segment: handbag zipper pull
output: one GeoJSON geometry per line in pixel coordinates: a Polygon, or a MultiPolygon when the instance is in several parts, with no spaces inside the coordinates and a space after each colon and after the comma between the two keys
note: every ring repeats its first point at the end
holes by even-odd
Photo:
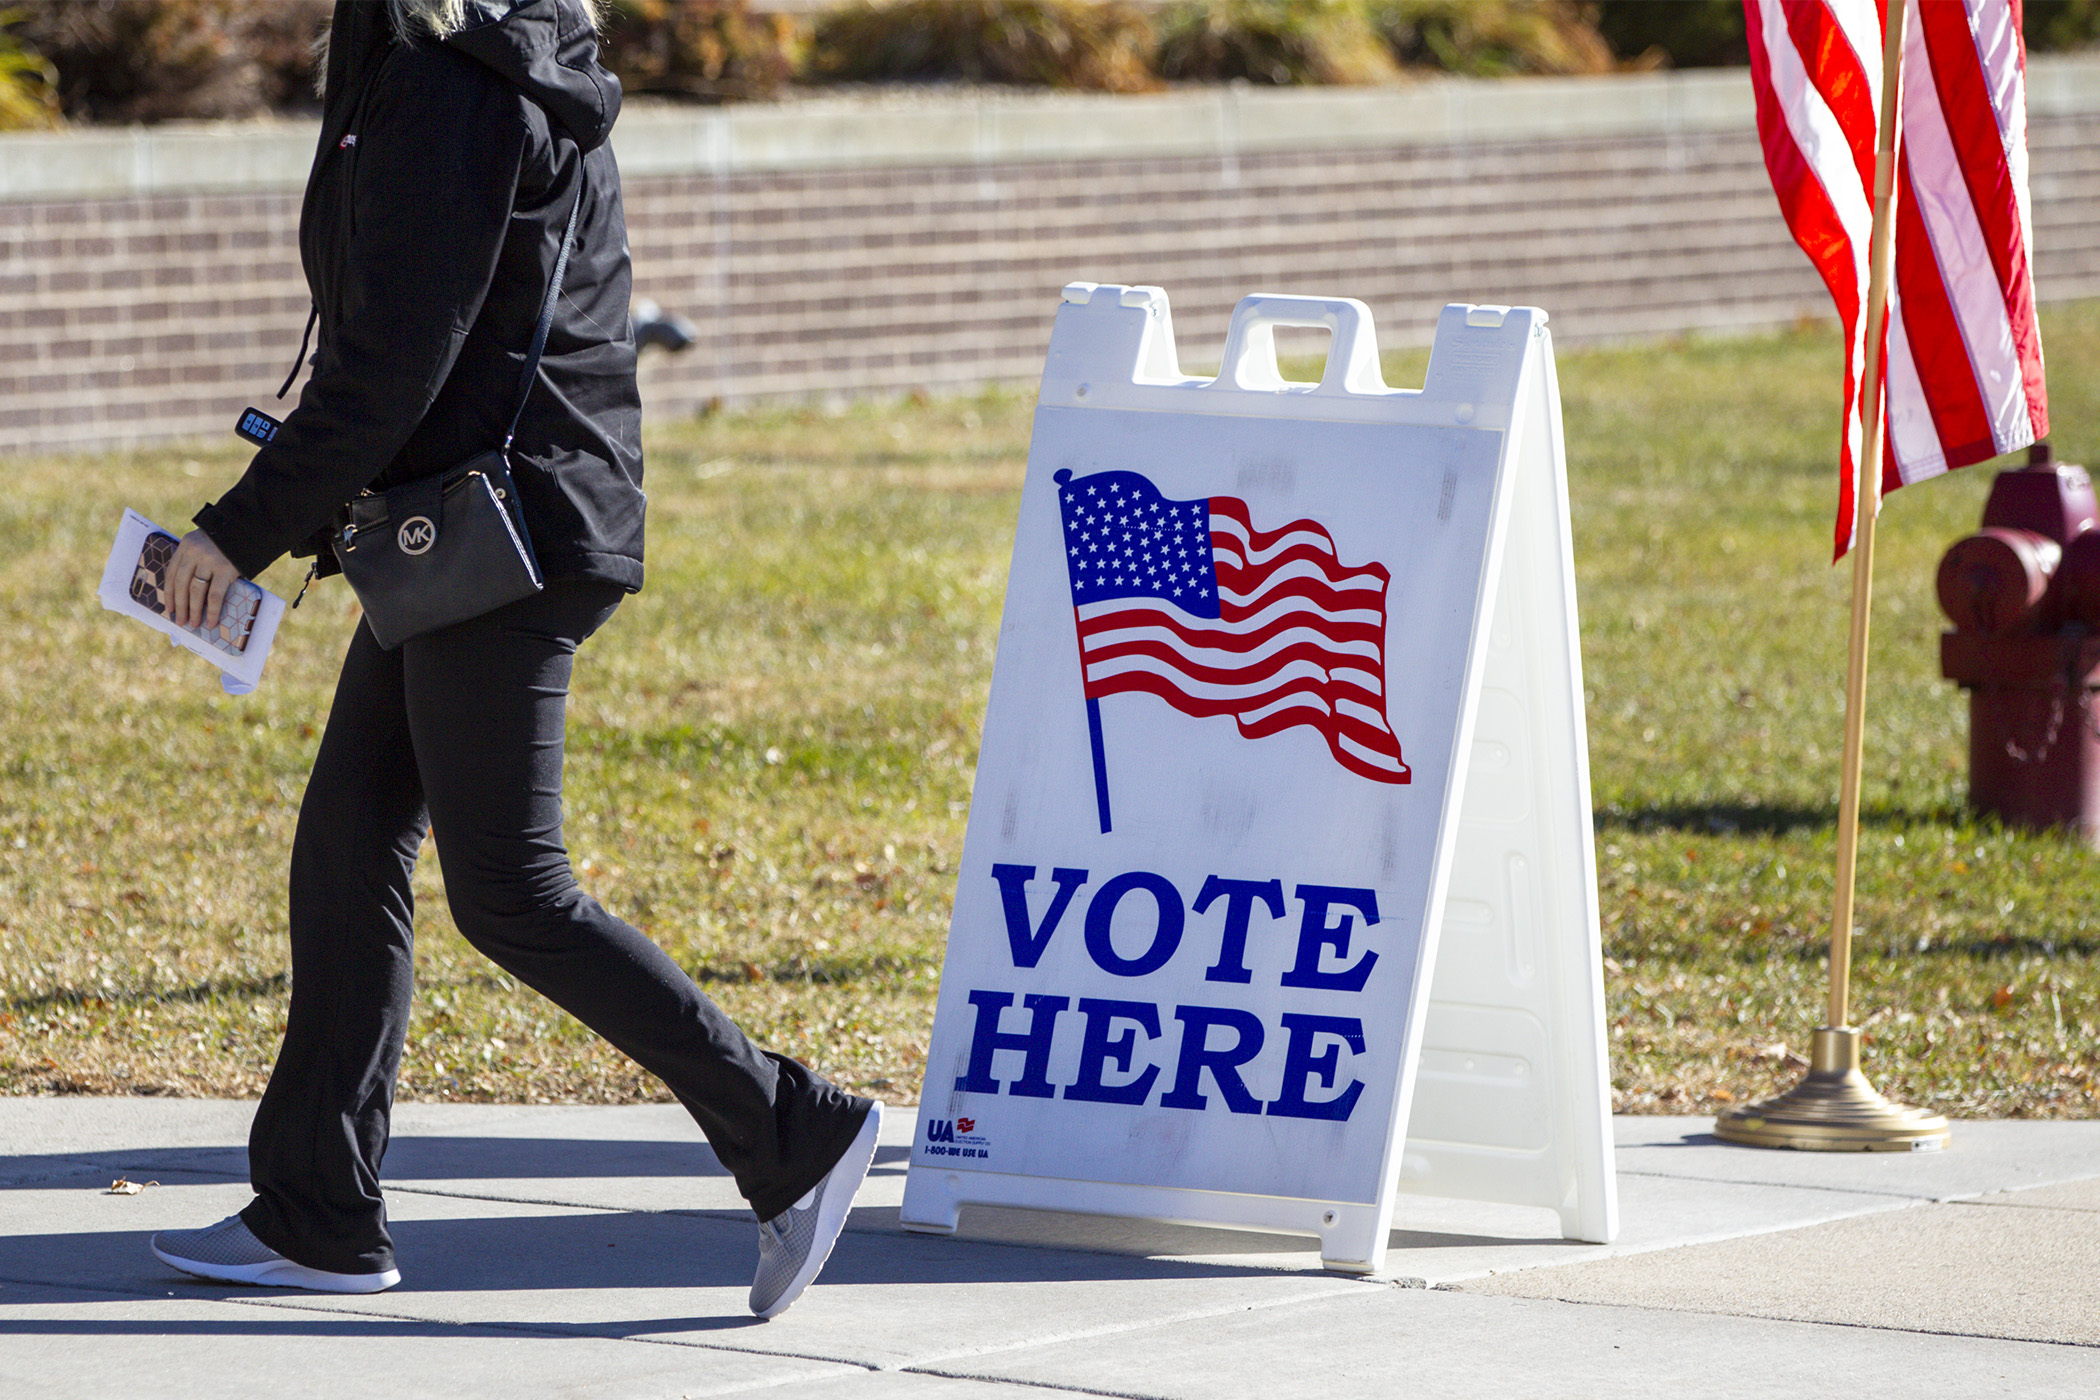
{"type": "Polygon", "coordinates": [[[310,566],[309,571],[297,595],[290,606],[296,610],[317,575],[318,567],[318,559],[310,566]]]}

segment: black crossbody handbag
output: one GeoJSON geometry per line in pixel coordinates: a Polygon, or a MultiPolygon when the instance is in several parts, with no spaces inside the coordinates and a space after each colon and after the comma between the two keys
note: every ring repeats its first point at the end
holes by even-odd
{"type": "Polygon", "coordinates": [[[542,591],[544,584],[510,472],[509,451],[534,385],[569,259],[582,195],[580,183],[524,367],[513,414],[502,445],[447,471],[376,493],[368,490],[342,507],[333,546],[340,566],[364,609],[366,620],[381,647],[391,650],[409,639],[481,615],[542,591]]]}

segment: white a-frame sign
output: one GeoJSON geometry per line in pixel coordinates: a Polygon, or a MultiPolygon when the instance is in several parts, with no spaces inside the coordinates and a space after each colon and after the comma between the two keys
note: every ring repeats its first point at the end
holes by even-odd
{"type": "Polygon", "coordinates": [[[951,1231],[969,1202],[1045,1208],[1314,1234],[1331,1269],[1381,1271],[1397,1191],[1551,1207],[1570,1238],[1608,1241],[1617,1226],[1585,724],[1558,393],[1544,312],[1457,304],[1442,312],[1423,390],[1385,388],[1368,309],[1354,300],[1252,295],[1238,304],[1215,381],[1180,373],[1166,297],[1158,288],[1071,285],[1059,307],[1041,390],[987,718],[902,1216],[910,1229],[951,1231]],[[1276,326],[1325,327],[1333,337],[1320,384],[1285,382],[1274,351],[1276,326]]]}

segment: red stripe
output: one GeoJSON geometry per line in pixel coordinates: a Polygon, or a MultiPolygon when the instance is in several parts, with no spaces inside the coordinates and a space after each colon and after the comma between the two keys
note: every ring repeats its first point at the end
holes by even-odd
{"type": "Polygon", "coordinates": [[[1167,700],[1177,710],[1201,717],[1234,716],[1246,737],[1260,737],[1303,724],[1347,733],[1364,746],[1400,759],[1397,740],[1391,733],[1339,712],[1335,702],[1355,696],[1327,694],[1327,687],[1311,681],[1282,684],[1245,699],[1227,700],[1196,697],[1179,688],[1172,677],[1153,672],[1127,672],[1090,686],[1087,693],[1094,698],[1117,693],[1150,693],[1167,700]],[[1256,720],[1242,718],[1296,696],[1317,698],[1325,707],[1292,704],[1256,720]]]}
{"type": "Polygon", "coordinates": [[[1239,603],[1221,597],[1221,618],[1227,622],[1236,622],[1253,616],[1282,599],[1302,598],[1330,611],[1382,608],[1382,597],[1369,594],[1370,602],[1362,601],[1367,595],[1365,590],[1338,590],[1307,578],[1295,578],[1261,587],[1249,602],[1239,603]]]}
{"type": "MultiPolygon", "coordinates": [[[[1940,445],[1951,469],[1995,454],[1990,419],[1970,355],[1941,274],[1912,182],[1912,164],[1907,147],[1898,159],[1902,193],[1898,199],[1895,247],[1895,276],[1900,295],[1907,338],[1940,445]]],[[[1884,481],[1893,461],[1893,443],[1884,454],[1884,481]]]]}
{"type": "MultiPolygon", "coordinates": [[[[1382,698],[1374,691],[1355,682],[1334,677],[1333,671],[1345,669],[1375,674],[1377,664],[1309,642],[1296,644],[1254,661],[1224,666],[1211,665],[1160,640],[1136,639],[1085,649],[1082,662],[1089,667],[1098,663],[1133,657],[1149,658],[1196,681],[1221,685],[1259,685],[1297,662],[1308,662],[1327,673],[1326,681],[1350,689],[1361,702],[1378,708],[1382,698]]],[[[1233,702],[1241,708],[1252,708],[1255,702],[1245,700],[1233,702]]],[[[1304,684],[1321,684],[1313,678],[1301,678],[1304,684]]],[[[1289,684],[1296,686],[1302,681],[1295,677],[1289,684]]]]}
{"type": "MultiPolygon", "coordinates": [[[[1214,497],[1209,503],[1214,514],[1226,516],[1241,525],[1248,533],[1247,548],[1251,551],[1260,551],[1273,547],[1275,543],[1294,533],[1310,533],[1325,542],[1325,554],[1339,565],[1338,551],[1329,532],[1317,522],[1307,519],[1295,521],[1276,530],[1264,532],[1255,528],[1244,502],[1238,498],[1214,497]]],[[[1222,543],[1237,553],[1242,542],[1234,535],[1213,533],[1213,543],[1222,543]]],[[[1382,565],[1371,563],[1349,570],[1349,572],[1372,572],[1387,580],[1391,577],[1382,565]]]]}
{"type": "Polygon", "coordinates": [[[1337,641],[1368,641],[1382,648],[1383,630],[1380,624],[1335,621],[1304,613],[1287,614],[1255,629],[1202,630],[1188,627],[1170,613],[1146,606],[1099,614],[1078,624],[1080,637],[1084,641],[1099,633],[1136,626],[1156,626],[1170,629],[1192,646],[1249,652],[1282,632],[1308,628],[1337,641]]]}
{"type": "Polygon", "coordinates": [[[1832,14],[1826,0],[1781,0],[1787,28],[1813,85],[1831,109],[1848,141],[1863,190],[1870,202],[1875,183],[1875,148],[1878,137],[1878,121],[1870,79],[1855,50],[1832,14]]]}
{"type": "Polygon", "coordinates": [[[1309,542],[1293,545],[1259,563],[1250,563],[1238,553],[1236,540],[1229,535],[1213,535],[1214,561],[1220,570],[1230,569],[1239,574],[1249,575],[1258,578],[1294,562],[1312,562],[1329,580],[1346,580],[1369,575],[1378,576],[1381,585],[1389,581],[1389,575],[1379,566],[1350,567],[1342,565],[1331,550],[1324,551],[1309,542]]]}
{"type": "MultiPolygon", "coordinates": [[[[1856,415],[1860,369],[1853,358],[1853,346],[1863,290],[1857,283],[1851,242],[1828,196],[1795,143],[1772,85],[1756,0],[1745,0],[1750,58],[1759,132],[1767,166],[1786,223],[1831,293],[1842,326],[1846,348],[1845,400],[1847,419],[1856,415]]],[[[1849,443],[1849,427],[1843,427],[1839,436],[1840,471],[1834,557],[1841,559],[1850,547],[1853,529],[1856,468],[1849,443]]]]}
{"type": "MultiPolygon", "coordinates": [[[[1252,709],[1271,701],[1238,704],[1200,700],[1175,688],[1168,679],[1144,673],[1131,673],[1087,691],[1090,697],[1114,693],[1148,693],[1156,695],[1181,712],[1200,717],[1232,715],[1242,738],[1257,739],[1299,726],[1314,727],[1326,740],[1333,758],[1349,770],[1372,780],[1390,783],[1409,783],[1411,776],[1394,737],[1342,717],[1313,710],[1283,712],[1250,724],[1237,718],[1239,709],[1252,709]],[[1398,774],[1365,763],[1339,745],[1342,732],[1366,748],[1385,755],[1401,766],[1398,774]]],[[[1317,695],[1316,687],[1291,687],[1276,693],[1276,699],[1300,689],[1317,695]]]]}
{"type": "MultiPolygon", "coordinates": [[[[2036,438],[2047,434],[2046,394],[2030,266],[2013,179],[1965,5],[1928,3],[1919,6],[1923,39],[1931,61],[1932,75],[1963,178],[1990,253],[2008,315],[2036,438]]],[[[1969,464],[1951,460],[1950,467],[1969,464]]]]}

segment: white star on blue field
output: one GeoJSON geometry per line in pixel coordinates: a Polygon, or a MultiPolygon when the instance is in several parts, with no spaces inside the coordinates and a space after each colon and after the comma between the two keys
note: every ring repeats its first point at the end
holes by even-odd
{"type": "Polygon", "coordinates": [[[1075,605],[1146,596],[1169,602],[1194,617],[1216,619],[1220,612],[1207,500],[1177,501],[1166,499],[1150,480],[1132,471],[1110,471],[1075,479],[1064,470],[1057,474],[1069,572],[1075,605]]]}

